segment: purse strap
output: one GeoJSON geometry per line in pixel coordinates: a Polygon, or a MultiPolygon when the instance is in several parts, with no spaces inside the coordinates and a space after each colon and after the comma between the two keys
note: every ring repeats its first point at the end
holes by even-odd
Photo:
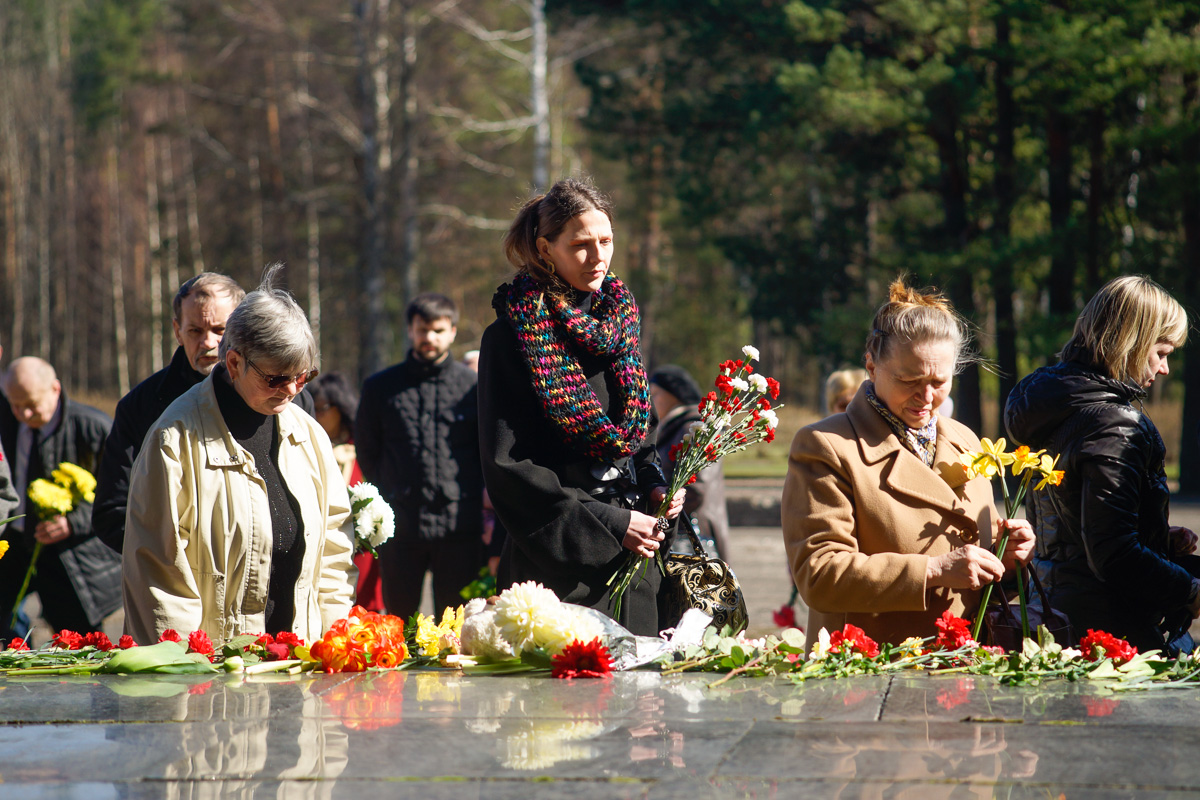
{"type": "MultiPolygon", "coordinates": [[[[1048,596],[1035,569],[1027,566],[1021,566],[1022,573],[1030,578],[1032,584],[1037,592],[1042,604],[1043,611],[1048,612],[1051,608],[1048,596]]],[[[998,593],[1002,612],[1006,617],[1015,622],[1018,618],[1009,601],[1001,583],[997,581],[994,585],[998,593]]]]}
{"type": "Polygon", "coordinates": [[[690,515],[683,511],[678,517],[679,523],[676,528],[683,527],[691,543],[695,554],[709,560],[713,560],[713,557],[707,553],[696,531],[690,515]]]}

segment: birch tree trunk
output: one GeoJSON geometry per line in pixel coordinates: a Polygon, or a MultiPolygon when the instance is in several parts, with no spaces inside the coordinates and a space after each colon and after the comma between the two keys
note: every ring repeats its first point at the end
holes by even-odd
{"type": "Polygon", "coordinates": [[[198,275],[205,271],[201,242],[198,192],[191,149],[190,125],[186,103],[182,90],[176,90],[177,114],[189,136],[184,139],[182,151],[184,188],[186,203],[186,212],[189,237],[189,248],[192,265],[193,275],[198,275]]]}
{"type": "Polygon", "coordinates": [[[164,346],[164,335],[163,294],[161,260],[162,245],[158,182],[158,171],[156,155],[156,136],[147,135],[143,139],[143,149],[145,165],[147,216],[147,235],[149,251],[149,285],[151,322],[150,331],[150,370],[153,374],[162,368],[165,355],[164,346]]]}
{"type": "MultiPolygon", "coordinates": [[[[300,152],[306,223],[306,250],[308,313],[318,352],[321,350],[320,241],[320,222],[316,194],[312,139],[308,111],[304,105],[298,103],[299,115],[298,126],[300,134],[300,152]]],[[[309,95],[308,66],[312,52],[307,49],[297,57],[297,73],[300,93],[305,96],[309,95]]]]}
{"type": "Polygon", "coordinates": [[[549,107],[547,84],[547,63],[548,59],[547,26],[545,15],[545,0],[531,0],[531,17],[533,36],[531,59],[532,83],[532,107],[534,119],[534,144],[533,187],[535,192],[544,192],[549,185],[550,138],[549,107]]]}
{"type": "Polygon", "coordinates": [[[111,139],[109,143],[106,162],[106,174],[108,189],[105,236],[108,242],[107,253],[109,264],[113,305],[115,356],[119,394],[123,396],[129,391],[129,369],[121,247],[122,235],[121,197],[119,179],[119,156],[118,152],[119,126],[115,122],[111,127],[111,139]]]}

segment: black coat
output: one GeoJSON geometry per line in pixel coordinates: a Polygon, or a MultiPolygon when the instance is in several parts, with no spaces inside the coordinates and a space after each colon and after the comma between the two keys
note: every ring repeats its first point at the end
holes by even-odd
{"type": "Polygon", "coordinates": [[[1077,635],[1083,636],[1090,627],[1126,638],[1141,650],[1163,647],[1163,620],[1172,626],[1191,620],[1185,610],[1192,588],[1191,574],[1169,558],[1168,510],[1169,494],[1164,470],[1165,446],[1153,422],[1136,406],[1146,393],[1134,385],[1111,379],[1082,361],[1068,361],[1040,369],[1023,379],[1009,396],[1004,414],[1009,435],[1018,443],[1060,455],[1057,468],[1066,472],[1061,485],[1030,493],[1027,509],[1037,535],[1034,565],[1049,592],[1052,606],[1068,614],[1077,635]]]}
{"type": "MultiPolygon", "coordinates": [[[[60,560],[91,623],[95,625],[121,606],[121,557],[94,536],[91,524],[92,504],[80,501],[67,516],[72,533],[67,539],[44,548],[41,558],[56,557],[60,560]]],[[[109,417],[95,408],[70,401],[64,391],[60,398],[61,422],[55,432],[40,442],[39,451],[42,467],[39,473],[26,476],[29,483],[40,478],[49,479],[51,472],[62,462],[73,463],[92,473],[96,473],[111,425],[109,417]]],[[[6,454],[15,454],[19,425],[10,412],[0,417],[0,441],[6,454]]],[[[30,508],[28,516],[18,524],[24,524],[25,538],[31,542],[36,520],[30,508]]]]}
{"type": "Polygon", "coordinates": [[[365,480],[374,484],[396,513],[396,542],[481,536],[483,476],[479,459],[476,378],[474,371],[448,356],[438,364],[429,364],[410,353],[406,360],[371,376],[365,381],[355,423],[356,456],[365,480]]]}
{"type": "MultiPolygon", "coordinates": [[[[183,347],[177,347],[169,365],[138,384],[117,405],[111,431],[107,440],[97,476],[97,490],[92,515],[92,528],[98,538],[119,553],[123,546],[130,473],[147,433],[170,404],[185,392],[203,380],[205,376],[193,370],[183,347]]],[[[306,412],[313,414],[313,402],[310,394],[304,390],[293,401],[306,412]]]]}
{"type": "Polygon", "coordinates": [[[92,518],[92,528],[98,538],[119,553],[123,544],[130,470],[139,453],[146,434],[169,404],[205,377],[193,370],[183,348],[178,347],[170,364],[137,385],[118,403],[97,476],[97,486],[92,518]]]}
{"type": "MultiPolygon", "coordinates": [[[[503,318],[485,329],[481,344],[479,384],[480,390],[480,445],[489,496],[508,534],[498,576],[500,589],[528,580],[539,581],[565,601],[585,605],[612,615],[606,582],[624,563],[630,552],[621,545],[630,521],[630,512],[615,496],[593,496],[606,483],[601,478],[607,467],[565,448],[559,432],[542,411],[512,328],[503,318]]],[[[619,622],[636,634],[658,634],[657,596],[662,577],[652,565],[638,586],[631,585],[625,597],[619,622]]],[[[642,447],[618,465],[645,498],[655,486],[666,486],[654,447],[654,418],[642,447]]],[[[602,360],[583,356],[580,361],[589,382],[606,413],[616,392],[602,360]]],[[[642,501],[637,510],[653,514],[642,501]]]]}

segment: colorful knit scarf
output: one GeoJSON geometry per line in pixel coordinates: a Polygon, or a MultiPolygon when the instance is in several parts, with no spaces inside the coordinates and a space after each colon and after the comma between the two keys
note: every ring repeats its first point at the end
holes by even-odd
{"type": "Polygon", "coordinates": [[[935,458],[937,430],[936,425],[936,413],[926,425],[918,429],[910,428],[896,415],[890,411],[876,395],[872,384],[865,395],[868,403],[878,412],[904,445],[928,466],[933,467],[935,458]]]}
{"type": "Polygon", "coordinates": [[[648,383],[639,348],[640,315],[633,295],[618,278],[609,275],[596,293],[589,313],[547,293],[529,275],[521,274],[509,285],[500,287],[495,304],[499,315],[509,321],[517,336],[519,347],[544,413],[561,433],[566,446],[604,463],[632,455],[641,445],[647,432],[650,409],[648,383]],[[605,370],[620,387],[613,409],[620,412],[613,421],[605,413],[578,360],[577,351],[608,360],[605,370]]]}

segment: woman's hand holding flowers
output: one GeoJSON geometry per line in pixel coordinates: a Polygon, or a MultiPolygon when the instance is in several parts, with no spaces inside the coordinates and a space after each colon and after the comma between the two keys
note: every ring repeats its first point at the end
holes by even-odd
{"type": "MultiPolygon", "coordinates": [[[[675,519],[682,511],[686,494],[686,489],[679,489],[672,498],[666,513],[667,519],[675,519]]],[[[667,491],[667,487],[660,486],[652,490],[650,494],[651,507],[656,508],[661,506],[666,497],[667,491]]]]}
{"type": "Polygon", "coordinates": [[[998,522],[997,542],[1004,537],[1006,530],[1009,538],[1003,559],[1006,569],[1014,569],[1019,565],[1027,565],[1032,558],[1035,541],[1035,536],[1030,522],[1022,519],[1006,519],[998,522]]]}
{"type": "Polygon", "coordinates": [[[630,512],[631,516],[628,528],[622,542],[624,547],[646,558],[653,557],[665,537],[665,533],[658,528],[657,518],[634,510],[630,512]]]}
{"type": "Polygon", "coordinates": [[[927,562],[926,575],[926,587],[944,586],[949,588],[977,590],[1000,579],[1004,573],[1004,566],[999,558],[987,550],[975,545],[969,544],[942,555],[929,558],[927,562]]]}

